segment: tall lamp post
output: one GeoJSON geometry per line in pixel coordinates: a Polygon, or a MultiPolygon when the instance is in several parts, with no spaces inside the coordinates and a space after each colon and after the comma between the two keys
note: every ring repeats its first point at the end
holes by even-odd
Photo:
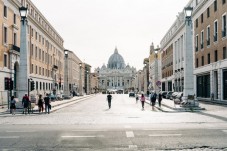
{"type": "Polygon", "coordinates": [[[28,9],[22,6],[22,7],[19,8],[19,10],[21,18],[21,26],[20,43],[20,63],[18,77],[19,78],[18,81],[19,82],[18,85],[19,85],[18,90],[19,90],[18,95],[19,100],[23,100],[22,99],[24,95],[24,94],[28,92],[28,88],[29,82],[28,84],[29,75],[29,71],[28,73],[29,67],[28,57],[29,51],[28,53],[27,32],[27,21],[28,9]]]}
{"type": "Polygon", "coordinates": [[[158,78],[158,51],[156,48],[155,53],[155,82],[154,83],[155,87],[155,91],[157,94],[157,90],[158,78]]]}
{"type": "Polygon", "coordinates": [[[82,96],[82,63],[79,63],[80,70],[80,74],[79,87],[79,95],[82,96]]]}
{"type": "Polygon", "coordinates": [[[182,100],[185,102],[186,102],[186,106],[188,105],[193,106],[195,105],[194,96],[194,89],[193,68],[193,60],[192,62],[193,55],[192,38],[192,17],[191,19],[193,8],[191,7],[187,7],[184,9],[185,13],[185,24],[186,28],[185,39],[185,46],[184,61],[184,87],[182,100]]]}
{"type": "Polygon", "coordinates": [[[87,75],[87,96],[89,93],[89,71],[88,70],[86,71],[87,75]]]}
{"type": "Polygon", "coordinates": [[[69,98],[69,90],[68,75],[68,50],[64,50],[65,56],[65,68],[64,72],[65,70],[64,81],[64,96],[65,98],[69,98]]]}

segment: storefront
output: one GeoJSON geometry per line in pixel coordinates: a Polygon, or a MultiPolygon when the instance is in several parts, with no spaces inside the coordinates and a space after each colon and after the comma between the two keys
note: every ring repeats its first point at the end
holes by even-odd
{"type": "Polygon", "coordinates": [[[227,100],[227,70],[224,70],[223,73],[223,99],[226,100],[227,100]]]}
{"type": "Polygon", "coordinates": [[[197,76],[197,97],[210,98],[210,74],[206,74],[208,75],[203,75],[197,76]]]}

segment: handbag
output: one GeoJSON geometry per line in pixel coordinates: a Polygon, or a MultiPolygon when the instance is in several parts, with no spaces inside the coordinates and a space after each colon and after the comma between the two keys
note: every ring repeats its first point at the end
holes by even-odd
{"type": "Polygon", "coordinates": [[[51,111],[51,105],[49,103],[48,107],[51,111]]]}

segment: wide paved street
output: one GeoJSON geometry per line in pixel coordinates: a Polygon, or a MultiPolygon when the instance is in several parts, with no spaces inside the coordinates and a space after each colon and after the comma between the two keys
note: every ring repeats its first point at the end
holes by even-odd
{"type": "Polygon", "coordinates": [[[157,109],[154,112],[149,104],[145,104],[145,111],[142,111],[140,102],[136,104],[135,98],[130,98],[126,95],[117,94],[113,95],[112,108],[108,110],[106,95],[99,94],[93,97],[56,111],[49,114],[38,114],[26,115],[18,114],[14,116],[10,115],[0,116],[0,150],[76,150],[80,151],[83,150],[87,151],[94,150],[110,151],[115,150],[207,150],[227,150],[227,107],[218,106],[214,105],[200,104],[208,110],[197,112],[181,112],[173,111],[163,112],[157,109]]]}

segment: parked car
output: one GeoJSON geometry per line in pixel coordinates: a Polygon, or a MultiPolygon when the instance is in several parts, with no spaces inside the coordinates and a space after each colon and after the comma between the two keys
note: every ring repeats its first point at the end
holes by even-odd
{"type": "Polygon", "coordinates": [[[56,101],[56,95],[52,94],[50,94],[49,97],[51,101],[56,101]]]}
{"type": "Polygon", "coordinates": [[[57,100],[63,100],[63,94],[57,94],[56,97],[57,100]]]}
{"type": "Polygon", "coordinates": [[[167,92],[165,91],[162,92],[162,97],[165,98],[166,98],[167,92]]]}
{"type": "Polygon", "coordinates": [[[173,92],[169,91],[166,96],[166,99],[170,99],[170,97],[172,97],[173,92]]]}
{"type": "Polygon", "coordinates": [[[135,93],[133,92],[129,92],[129,97],[135,97],[135,93]]]}
{"type": "Polygon", "coordinates": [[[173,92],[172,95],[173,96],[169,99],[173,100],[177,98],[176,97],[178,94],[178,92],[173,92]]]}

